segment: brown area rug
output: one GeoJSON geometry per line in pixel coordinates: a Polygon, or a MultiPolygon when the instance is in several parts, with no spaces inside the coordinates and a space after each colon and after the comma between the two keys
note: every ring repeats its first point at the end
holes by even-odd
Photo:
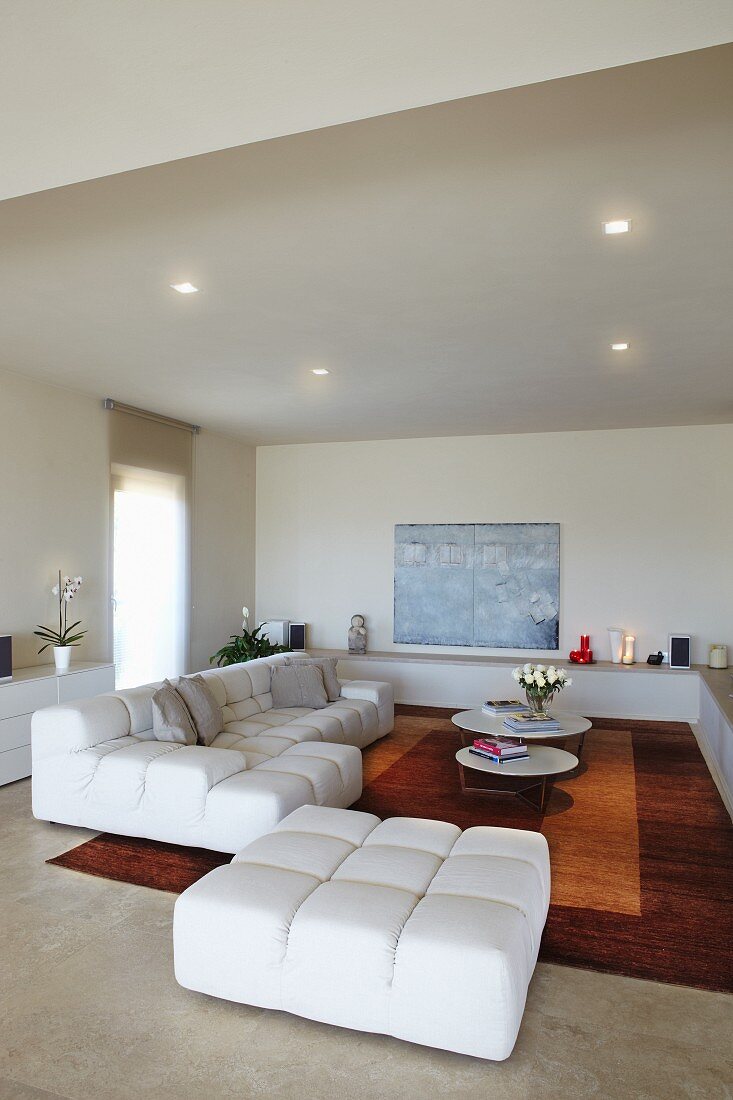
{"type": "MultiPolygon", "coordinates": [[[[417,816],[451,821],[462,828],[487,824],[543,831],[550,846],[553,878],[551,907],[539,957],[547,961],[714,990],[733,991],[733,828],[688,725],[597,720],[586,739],[583,765],[577,774],[557,782],[543,816],[513,797],[462,794],[454,755],[461,738],[449,719],[452,711],[400,706],[394,733],[364,751],[364,793],[355,808],[387,816],[417,816]]],[[[104,834],[47,862],[94,875],[178,893],[230,856],[203,850],[104,834]]]]}
{"type": "Polygon", "coordinates": [[[99,877],[179,894],[194,882],[216,867],[231,861],[231,856],[205,849],[179,846],[150,840],[103,833],[85,843],[45,862],[99,877]]]}

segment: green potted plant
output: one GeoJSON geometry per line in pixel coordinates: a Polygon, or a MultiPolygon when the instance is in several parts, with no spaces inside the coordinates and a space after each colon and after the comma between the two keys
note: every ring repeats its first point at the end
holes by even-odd
{"type": "Polygon", "coordinates": [[[210,659],[210,664],[216,664],[219,668],[279,653],[291,651],[289,647],[281,645],[275,645],[266,637],[261,636],[261,626],[250,632],[247,628],[248,624],[249,610],[244,606],[243,613],[242,635],[230,635],[230,641],[214,654],[210,659]]]}
{"type": "Polygon", "coordinates": [[[82,577],[62,577],[59,570],[58,582],[51,590],[58,601],[58,629],[41,626],[33,633],[45,642],[37,652],[41,655],[49,646],[53,648],[55,666],[58,672],[68,671],[72,648],[78,646],[87,630],[77,630],[81,623],[81,619],[67,626],[68,604],[75,598],[82,584],[82,577]]]}

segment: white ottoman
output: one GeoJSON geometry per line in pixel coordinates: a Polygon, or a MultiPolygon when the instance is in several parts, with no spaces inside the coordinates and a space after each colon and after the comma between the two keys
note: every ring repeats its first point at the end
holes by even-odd
{"type": "Polygon", "coordinates": [[[343,1027],[387,1034],[413,1042],[485,1058],[506,1059],[516,1040],[549,906],[550,872],[547,842],[540,833],[493,827],[460,828],[444,822],[409,818],[380,819],[368,813],[305,805],[288,816],[274,829],[187,889],[176,902],[174,920],[175,976],[183,987],[237,1002],[281,1010],[343,1027]]]}

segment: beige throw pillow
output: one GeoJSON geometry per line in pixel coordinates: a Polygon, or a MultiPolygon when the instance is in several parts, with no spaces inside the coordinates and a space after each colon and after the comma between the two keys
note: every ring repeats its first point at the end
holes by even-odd
{"type": "Polygon", "coordinates": [[[285,664],[272,667],[271,689],[274,709],[301,707],[320,710],[329,704],[321,668],[315,665],[305,663],[303,664],[285,664]]]}
{"type": "Polygon", "coordinates": [[[287,657],[284,663],[290,665],[312,665],[320,667],[323,676],[323,680],[329,702],[337,701],[341,695],[341,686],[338,679],[336,670],[338,658],[309,658],[287,657]]]}
{"type": "Polygon", "coordinates": [[[156,740],[191,745],[196,745],[197,734],[186,705],[169,680],[164,680],[163,684],[154,694],[152,698],[153,733],[156,740]]]}
{"type": "Polygon", "coordinates": [[[201,675],[194,675],[180,678],[174,687],[183,700],[190,714],[197,736],[198,743],[206,746],[210,745],[215,738],[223,729],[223,718],[221,708],[201,675]]]}

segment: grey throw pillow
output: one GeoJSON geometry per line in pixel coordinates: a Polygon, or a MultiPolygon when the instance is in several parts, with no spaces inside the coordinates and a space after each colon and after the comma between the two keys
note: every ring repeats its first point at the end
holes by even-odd
{"type": "Polygon", "coordinates": [[[197,736],[198,743],[206,746],[210,745],[215,738],[223,729],[223,718],[221,708],[203,678],[199,675],[180,677],[176,684],[175,688],[183,700],[190,714],[197,736]]]}
{"type": "Polygon", "coordinates": [[[297,707],[320,709],[328,705],[328,700],[322,671],[317,665],[306,664],[285,664],[272,667],[271,689],[274,709],[297,707]]]}
{"type": "Polygon", "coordinates": [[[287,657],[284,662],[289,665],[312,665],[320,667],[323,676],[323,680],[329,702],[337,701],[341,695],[341,686],[338,679],[336,670],[338,658],[309,658],[287,657]]]}
{"type": "Polygon", "coordinates": [[[152,698],[153,734],[156,740],[191,745],[196,744],[197,735],[186,705],[170,682],[166,679],[160,688],[156,690],[152,698]]]}

